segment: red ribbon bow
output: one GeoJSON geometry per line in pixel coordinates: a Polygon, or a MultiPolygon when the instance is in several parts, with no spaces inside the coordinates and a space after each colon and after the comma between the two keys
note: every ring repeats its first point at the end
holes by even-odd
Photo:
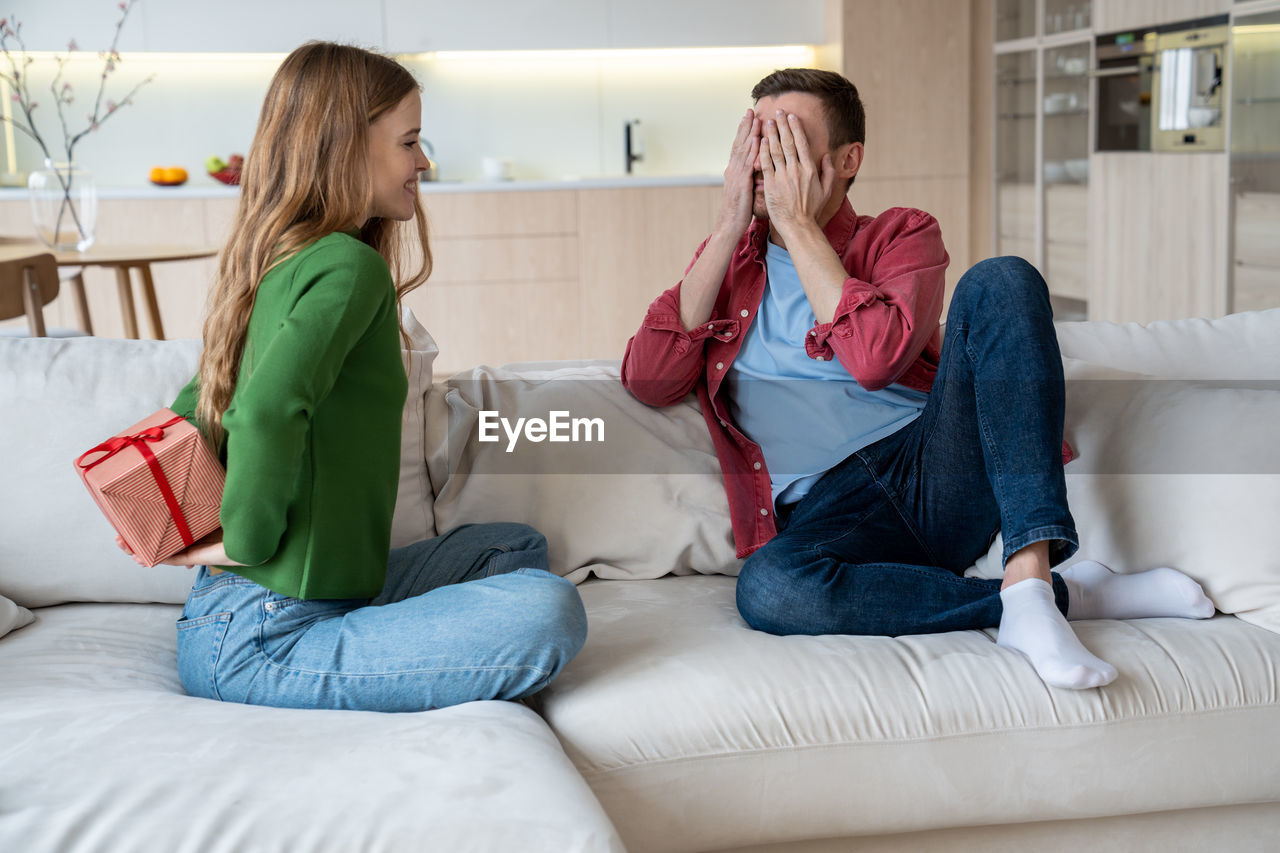
{"type": "Polygon", "coordinates": [[[182,510],[155,455],[147,445],[162,440],[166,429],[184,420],[181,416],[176,416],[165,423],[148,428],[132,435],[114,437],[87,451],[78,458],[77,465],[84,470],[89,470],[128,447],[136,447],[146,462],[159,489],[185,546],[190,547],[194,541],[182,510]],[[85,458],[98,451],[104,455],[85,465],[85,458]]]}

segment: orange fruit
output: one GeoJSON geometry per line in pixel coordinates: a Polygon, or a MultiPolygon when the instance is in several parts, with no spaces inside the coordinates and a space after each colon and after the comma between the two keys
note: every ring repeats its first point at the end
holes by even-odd
{"type": "Polygon", "coordinates": [[[180,185],[186,182],[188,178],[188,171],[181,167],[155,167],[149,170],[149,180],[155,184],[165,186],[173,186],[180,185]]]}

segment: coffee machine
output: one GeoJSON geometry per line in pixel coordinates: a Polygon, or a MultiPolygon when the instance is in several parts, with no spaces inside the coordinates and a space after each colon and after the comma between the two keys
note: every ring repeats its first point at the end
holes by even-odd
{"type": "Polygon", "coordinates": [[[1225,15],[1160,28],[1155,43],[1155,67],[1152,82],[1152,149],[1158,151],[1222,151],[1225,144],[1227,71],[1228,19],[1225,15]]]}

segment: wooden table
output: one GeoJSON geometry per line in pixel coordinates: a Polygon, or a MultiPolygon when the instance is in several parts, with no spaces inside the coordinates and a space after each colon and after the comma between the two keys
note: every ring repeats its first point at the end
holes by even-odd
{"type": "MultiPolygon", "coordinates": [[[[165,245],[161,244],[91,246],[86,252],[70,251],[53,251],[58,267],[77,267],[98,266],[115,270],[126,337],[135,339],[139,337],[138,323],[129,271],[137,270],[152,333],[157,340],[165,340],[164,332],[150,267],[152,263],[202,259],[216,255],[218,250],[206,247],[165,245]]],[[[77,274],[71,280],[79,322],[86,333],[93,334],[85,295],[82,276],[77,274]]]]}

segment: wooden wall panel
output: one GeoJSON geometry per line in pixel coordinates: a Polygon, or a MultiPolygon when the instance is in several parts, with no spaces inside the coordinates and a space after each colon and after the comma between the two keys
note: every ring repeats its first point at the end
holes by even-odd
{"type": "Polygon", "coordinates": [[[858,178],[851,189],[850,198],[855,210],[861,215],[876,215],[892,207],[915,207],[930,213],[938,220],[950,259],[950,264],[946,273],[947,303],[958,280],[969,267],[970,221],[969,179],[962,176],[948,178],[926,177],[875,179],[858,178]]]}
{"type": "Polygon", "coordinates": [[[844,74],[857,86],[867,111],[867,154],[862,173],[869,178],[906,177],[957,177],[969,174],[971,39],[971,17],[969,0],[897,0],[891,4],[874,0],[846,0],[844,7],[844,74]]]}
{"type": "Polygon", "coordinates": [[[993,195],[995,101],[994,94],[994,0],[972,0],[971,20],[970,137],[969,261],[970,265],[995,254],[993,242],[994,214],[993,195]]]}
{"type": "Polygon", "coordinates": [[[867,153],[851,195],[856,211],[873,214],[892,206],[920,207],[938,218],[951,260],[947,276],[948,296],[961,275],[972,263],[972,176],[974,37],[975,16],[972,0],[903,0],[891,4],[867,0],[842,0],[843,73],[857,85],[867,112],[867,153]]]}

